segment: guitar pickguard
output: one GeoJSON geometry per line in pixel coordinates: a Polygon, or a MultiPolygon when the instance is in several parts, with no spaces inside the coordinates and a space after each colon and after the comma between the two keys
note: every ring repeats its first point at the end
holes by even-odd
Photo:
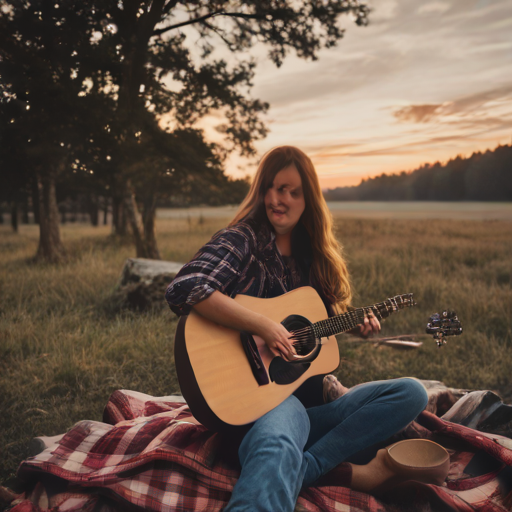
{"type": "Polygon", "coordinates": [[[259,352],[257,343],[256,343],[252,334],[245,331],[240,331],[240,337],[245,353],[250,365],[251,370],[259,386],[269,384],[270,380],[259,352]]]}

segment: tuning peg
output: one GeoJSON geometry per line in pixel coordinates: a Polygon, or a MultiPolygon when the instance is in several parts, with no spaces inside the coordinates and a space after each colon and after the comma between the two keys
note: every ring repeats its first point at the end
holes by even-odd
{"type": "Polygon", "coordinates": [[[440,313],[434,313],[430,318],[426,328],[426,333],[434,335],[438,348],[447,343],[445,339],[448,336],[460,335],[463,331],[461,324],[455,311],[445,310],[440,313]]]}

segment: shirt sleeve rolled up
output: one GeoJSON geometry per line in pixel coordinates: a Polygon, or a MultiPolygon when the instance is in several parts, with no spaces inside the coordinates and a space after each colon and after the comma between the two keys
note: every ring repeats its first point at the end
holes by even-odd
{"type": "Polygon", "coordinates": [[[194,305],[210,296],[215,290],[230,295],[230,285],[235,284],[242,273],[250,255],[250,243],[251,237],[247,230],[239,226],[235,226],[220,231],[205,245],[200,249],[190,262],[183,266],[167,289],[165,297],[171,309],[179,316],[188,314],[194,305]]]}

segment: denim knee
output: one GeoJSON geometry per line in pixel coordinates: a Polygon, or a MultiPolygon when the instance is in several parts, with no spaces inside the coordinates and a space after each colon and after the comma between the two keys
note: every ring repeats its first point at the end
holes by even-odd
{"type": "Polygon", "coordinates": [[[258,420],[248,432],[239,448],[239,459],[242,464],[252,454],[266,452],[283,455],[291,458],[302,457],[303,450],[308,438],[310,429],[310,422],[309,417],[303,405],[295,397],[291,396],[281,404],[258,420]]]}
{"type": "Polygon", "coordinates": [[[406,377],[399,379],[396,382],[404,399],[404,406],[409,407],[411,411],[416,411],[416,416],[424,410],[428,403],[428,395],[426,389],[421,382],[413,378],[406,377]]]}
{"type": "Polygon", "coordinates": [[[293,436],[288,433],[283,432],[269,437],[261,441],[261,445],[257,448],[260,455],[265,454],[269,461],[269,463],[273,457],[286,464],[293,464],[294,467],[300,466],[303,456],[303,445],[293,436]]]}

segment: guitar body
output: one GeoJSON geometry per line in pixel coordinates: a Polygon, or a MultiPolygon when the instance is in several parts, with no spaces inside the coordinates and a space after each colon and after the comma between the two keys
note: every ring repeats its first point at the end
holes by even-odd
{"type": "MultiPolygon", "coordinates": [[[[252,349],[244,348],[240,332],[218,325],[193,311],[187,316],[180,319],[175,339],[175,363],[182,393],[196,419],[211,430],[221,430],[229,427],[250,424],[277,406],[289,396],[306,380],[312,376],[331,372],[338,367],[340,359],[337,342],[334,336],[324,339],[316,350],[316,358],[304,363],[288,363],[272,354],[262,339],[253,335],[254,344],[252,349]],[[248,354],[257,346],[258,357],[255,363],[248,354]],[[280,368],[280,374],[268,370],[271,366],[280,368]],[[255,364],[259,373],[255,377],[255,364]]],[[[264,299],[241,295],[234,299],[240,304],[277,322],[281,322],[291,315],[299,315],[313,323],[328,318],[324,303],[312,287],[301,287],[276,298],[264,299]]]]}

